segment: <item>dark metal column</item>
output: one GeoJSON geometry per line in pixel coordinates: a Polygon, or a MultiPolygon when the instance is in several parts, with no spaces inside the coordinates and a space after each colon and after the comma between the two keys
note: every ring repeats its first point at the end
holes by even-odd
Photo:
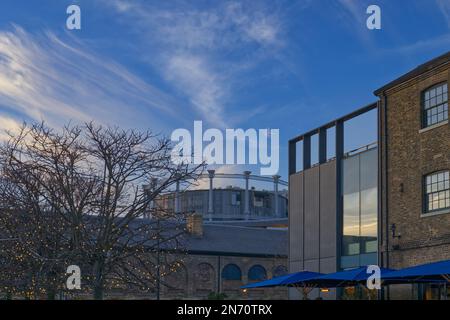
{"type": "Polygon", "coordinates": [[[343,201],[342,196],[343,192],[342,187],[343,186],[342,181],[343,174],[342,173],[344,150],[344,121],[336,121],[335,128],[336,144],[336,152],[335,150],[336,158],[336,202],[337,234],[336,244],[337,252],[337,270],[340,270],[341,261],[340,260],[341,254],[343,226],[343,201]]]}
{"type": "Polygon", "coordinates": [[[290,140],[292,141],[289,141],[288,158],[289,158],[289,166],[288,171],[289,169],[289,175],[291,175],[295,173],[296,171],[296,141],[294,140],[290,140]]]}
{"type": "Polygon", "coordinates": [[[306,135],[303,139],[303,170],[309,169],[311,166],[311,137],[310,135],[306,135]]]}
{"type": "Polygon", "coordinates": [[[326,128],[322,127],[319,130],[319,163],[321,164],[326,162],[327,160],[327,132],[326,128]]]}

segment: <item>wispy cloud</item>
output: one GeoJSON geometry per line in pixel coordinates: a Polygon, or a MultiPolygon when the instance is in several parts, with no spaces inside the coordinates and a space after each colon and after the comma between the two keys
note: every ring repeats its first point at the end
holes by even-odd
{"type": "Polygon", "coordinates": [[[0,129],[1,127],[0,134],[0,141],[3,141],[8,139],[9,137],[8,133],[14,134],[18,133],[20,129],[21,125],[21,123],[14,119],[10,117],[4,115],[0,115],[0,129]]]}
{"type": "MultiPolygon", "coordinates": [[[[176,114],[176,102],[170,97],[133,74],[120,65],[88,50],[85,45],[74,37],[70,37],[70,41],[63,41],[52,33],[31,34],[19,27],[13,27],[11,31],[0,31],[0,109],[5,108],[26,119],[39,121],[44,120],[54,127],[63,123],[95,120],[99,122],[111,124],[120,124],[126,127],[135,126],[151,127],[152,123],[148,111],[152,111],[155,116],[159,114],[176,114]]],[[[11,124],[11,118],[8,118],[7,123],[11,124]]]]}
{"type": "Polygon", "coordinates": [[[373,31],[368,30],[366,26],[366,20],[368,16],[366,13],[367,6],[371,3],[366,0],[363,1],[359,0],[338,0],[339,8],[344,11],[342,15],[342,20],[357,37],[366,47],[370,48],[374,47],[373,39],[371,36],[373,33],[373,31]]]}
{"type": "Polygon", "coordinates": [[[217,73],[212,72],[206,61],[197,56],[192,56],[185,54],[181,54],[168,57],[164,75],[166,79],[174,84],[177,88],[190,96],[191,102],[201,113],[207,115],[210,122],[224,126],[225,122],[221,118],[223,107],[221,104],[221,99],[225,94],[225,90],[217,73]]]}
{"type": "Polygon", "coordinates": [[[436,0],[438,7],[441,12],[446,20],[449,28],[450,28],[450,1],[446,0],[436,0]]]}
{"type": "Polygon", "coordinates": [[[230,2],[226,2],[218,5],[199,8],[187,2],[178,2],[176,7],[166,8],[158,7],[143,1],[136,1],[131,4],[121,0],[103,2],[114,8],[128,26],[135,29],[143,38],[141,50],[143,59],[151,63],[168,83],[174,86],[179,93],[187,97],[199,116],[216,126],[223,127],[230,125],[229,104],[233,97],[233,89],[241,80],[244,73],[258,61],[268,58],[268,54],[282,47],[282,28],[278,14],[263,6],[230,2]]]}
{"type": "Polygon", "coordinates": [[[450,43],[450,34],[444,34],[439,36],[423,40],[419,40],[409,44],[399,46],[386,49],[379,50],[378,55],[389,54],[402,54],[406,57],[412,54],[416,54],[423,51],[428,51],[431,49],[440,48],[444,47],[450,43]]]}

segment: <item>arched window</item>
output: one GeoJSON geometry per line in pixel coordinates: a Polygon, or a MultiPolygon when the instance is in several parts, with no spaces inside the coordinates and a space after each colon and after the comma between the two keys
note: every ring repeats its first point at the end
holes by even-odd
{"type": "Polygon", "coordinates": [[[433,212],[450,208],[450,171],[445,171],[435,172],[425,176],[424,181],[424,201],[425,199],[424,207],[426,213],[433,212]]]}
{"type": "Polygon", "coordinates": [[[286,275],[288,272],[287,267],[283,265],[280,265],[273,269],[273,275],[274,277],[278,277],[286,275]]]}
{"type": "Polygon", "coordinates": [[[251,267],[248,272],[248,279],[252,281],[261,281],[267,279],[267,274],[265,268],[260,265],[255,265],[251,267]]]}
{"type": "Polygon", "coordinates": [[[241,280],[242,276],[241,270],[237,265],[233,264],[228,264],[223,268],[221,276],[222,276],[222,279],[227,280],[241,280]]]}
{"type": "Polygon", "coordinates": [[[448,87],[446,82],[436,85],[424,91],[422,96],[423,122],[423,128],[448,120],[448,87]]]}
{"type": "Polygon", "coordinates": [[[197,269],[196,275],[197,277],[197,282],[205,283],[208,282],[213,282],[214,280],[214,270],[213,266],[208,263],[202,263],[198,264],[197,269]]]}

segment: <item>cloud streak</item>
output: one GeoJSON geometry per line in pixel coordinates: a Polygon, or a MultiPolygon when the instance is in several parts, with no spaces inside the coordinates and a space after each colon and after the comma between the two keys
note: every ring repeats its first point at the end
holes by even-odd
{"type": "Polygon", "coordinates": [[[11,31],[0,31],[0,106],[27,120],[39,121],[44,120],[54,127],[70,121],[81,122],[94,120],[106,124],[120,124],[126,127],[142,126],[151,127],[151,120],[148,111],[152,111],[153,116],[176,114],[176,101],[167,95],[130,72],[120,65],[88,50],[82,42],[68,35],[69,40],[64,41],[51,32],[36,35],[27,32],[22,28],[14,26],[11,31]]]}
{"type": "Polygon", "coordinates": [[[447,0],[436,0],[438,7],[440,11],[446,20],[448,26],[450,29],[450,2],[447,0]]]}
{"type": "Polygon", "coordinates": [[[169,84],[176,88],[177,92],[188,99],[196,112],[197,116],[215,126],[224,127],[232,125],[229,109],[233,97],[232,90],[240,84],[247,71],[259,61],[270,58],[270,53],[279,49],[284,45],[281,40],[282,28],[277,12],[270,12],[267,8],[233,2],[222,3],[218,6],[199,8],[187,2],[178,2],[176,7],[169,8],[157,7],[144,1],[136,1],[131,4],[121,0],[103,2],[113,8],[122,18],[122,22],[134,30],[143,38],[142,45],[139,49],[144,59],[151,64],[169,84]]]}

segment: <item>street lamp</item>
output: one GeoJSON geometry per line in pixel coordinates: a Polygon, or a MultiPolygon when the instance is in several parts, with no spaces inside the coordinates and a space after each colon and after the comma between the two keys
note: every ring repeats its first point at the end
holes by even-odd
{"type": "MultiPolygon", "coordinates": [[[[160,270],[160,266],[161,262],[160,257],[160,219],[158,215],[156,213],[157,227],[157,252],[156,285],[156,300],[160,300],[160,276],[161,278],[160,270]]],[[[147,185],[144,186],[144,190],[149,198],[150,199],[151,194],[155,191],[157,187],[158,179],[153,177],[150,185],[151,186],[147,185]]],[[[153,198],[150,210],[153,210],[155,206],[154,200],[153,198]]]]}

